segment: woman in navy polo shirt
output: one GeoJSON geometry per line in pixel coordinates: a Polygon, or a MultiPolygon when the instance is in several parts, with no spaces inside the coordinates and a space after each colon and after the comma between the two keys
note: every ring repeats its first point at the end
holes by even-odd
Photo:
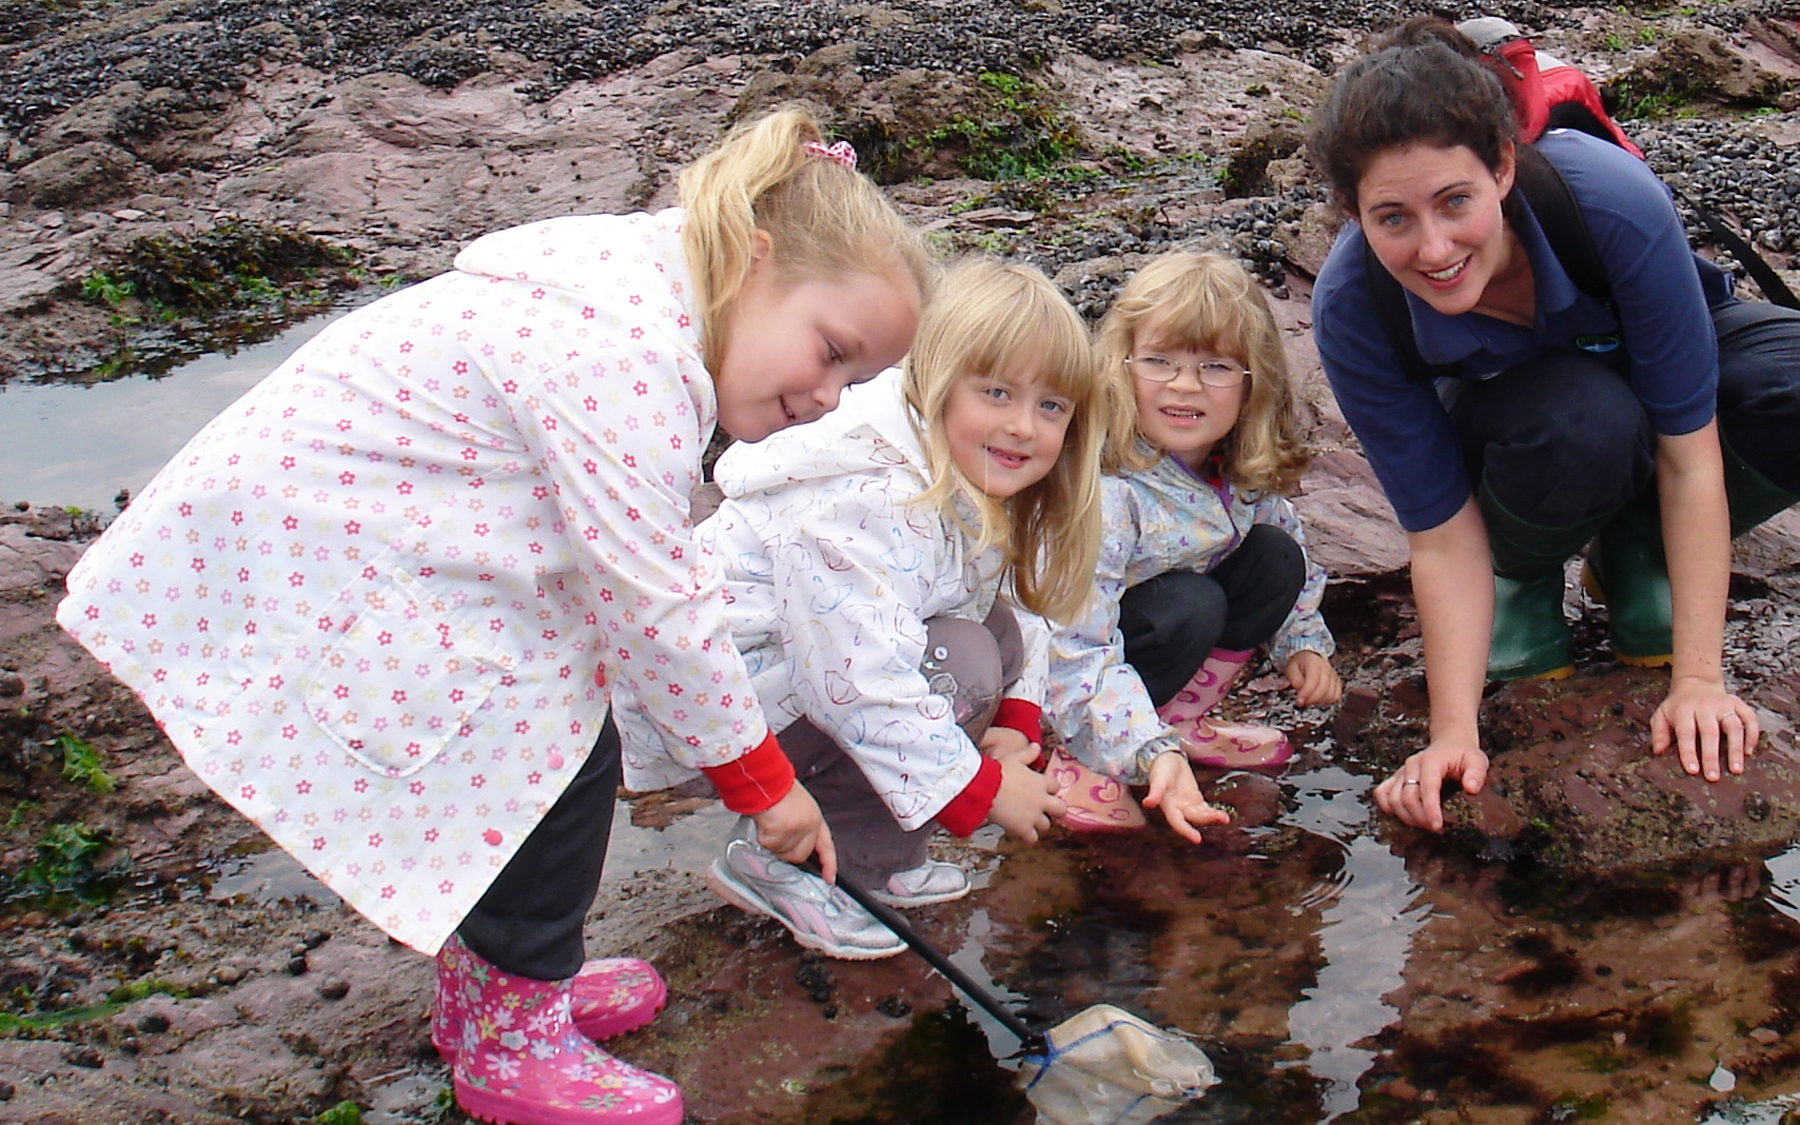
{"type": "Polygon", "coordinates": [[[1671,665],[1670,692],[1651,719],[1652,752],[1675,749],[1689,774],[1739,773],[1759,734],[1754,712],[1725,688],[1721,652],[1732,538],[1800,498],[1800,313],[1733,298],[1728,277],[1690,251],[1669,193],[1642,162],[1613,144],[1571,131],[1551,131],[1531,150],[1514,144],[1513,109],[1499,81],[1478,63],[1435,41],[1378,48],[1341,72],[1318,118],[1308,150],[1350,217],[1314,290],[1315,334],[1327,377],[1408,535],[1431,700],[1430,744],[1375,790],[1379,806],[1410,824],[1441,830],[1443,781],[1477,793],[1487,773],[1476,720],[1484,681],[1566,674],[1573,662],[1569,627],[1563,616],[1563,563],[1593,540],[1588,566],[1611,612],[1614,653],[1633,663],[1671,665]],[[1545,233],[1554,192],[1565,202],[1555,247],[1545,233]],[[1530,179],[1537,207],[1514,185],[1530,179]]]}

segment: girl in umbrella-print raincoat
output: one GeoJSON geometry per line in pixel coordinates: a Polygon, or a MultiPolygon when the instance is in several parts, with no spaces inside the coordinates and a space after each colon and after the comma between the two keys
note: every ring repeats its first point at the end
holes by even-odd
{"type": "MultiPolygon", "coordinates": [[[[1085,601],[1097,537],[1096,489],[1105,395],[1094,371],[1088,330],[1064,296],[1036,269],[975,258],[956,267],[939,288],[905,366],[849,393],[840,412],[761,444],[727,450],[715,471],[726,501],[697,531],[724,569],[731,627],[780,742],[830,824],[844,872],[893,905],[917,906],[965,895],[971,883],[959,867],[928,860],[927,843],[938,825],[963,836],[990,821],[1029,841],[1062,809],[1045,778],[1028,767],[1040,740],[1045,637],[1042,627],[1021,630],[1009,603],[1061,617],[1085,601]]],[[[802,944],[840,958],[864,959],[901,953],[902,941],[834,886],[780,860],[748,839],[733,839],[713,866],[708,882],[730,902],[779,919],[802,944]]],[[[647,741],[624,700],[618,702],[628,754],[647,741]]]]}
{"type": "Polygon", "coordinates": [[[492,1122],[677,1123],[683,1114],[676,1085],[604,1054],[588,1038],[628,1030],[655,1015],[666,989],[643,961],[582,962],[581,921],[597,887],[618,780],[618,741],[607,718],[607,688],[632,688],[664,754],[705,772],[776,853],[834,864],[828,831],[771,736],[729,632],[708,557],[691,543],[688,504],[714,424],[748,441],[828,412],[844,387],[892,365],[910,346],[930,269],[916,238],[840,146],[825,146],[811,117],[790,110],[745,127],[682,173],[679,210],[555,219],[485,236],[461,252],[451,272],[385,298],[335,323],[203,430],[166,467],[73,571],[58,620],[143,699],[196,774],[381,928],[439,960],[433,1032],[464,1110],[492,1122]]]}

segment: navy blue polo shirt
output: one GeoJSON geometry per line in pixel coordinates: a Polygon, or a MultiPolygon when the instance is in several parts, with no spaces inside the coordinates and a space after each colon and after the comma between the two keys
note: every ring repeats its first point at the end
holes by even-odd
{"type": "MultiPolygon", "coordinates": [[[[1528,205],[1515,230],[1531,264],[1537,308],[1533,326],[1515,325],[1478,313],[1444,316],[1410,293],[1405,294],[1420,355],[1429,363],[1457,364],[1456,378],[1483,379],[1553,351],[1576,350],[1582,338],[1622,336],[1626,377],[1658,434],[1690,433],[1710,421],[1716,409],[1719,358],[1709,307],[1730,297],[1730,279],[1717,267],[1692,253],[1668,190],[1646,165],[1619,147],[1578,132],[1559,130],[1545,134],[1536,146],[1562,174],[1582,212],[1611,288],[1613,310],[1579,290],[1558,261],[1528,205]]],[[[1438,526],[1456,513],[1473,492],[1456,434],[1431,382],[1409,380],[1374,308],[1360,226],[1349,222],[1340,234],[1320,274],[1313,295],[1314,332],[1322,363],[1335,395],[1405,529],[1416,532],[1438,526]]]]}

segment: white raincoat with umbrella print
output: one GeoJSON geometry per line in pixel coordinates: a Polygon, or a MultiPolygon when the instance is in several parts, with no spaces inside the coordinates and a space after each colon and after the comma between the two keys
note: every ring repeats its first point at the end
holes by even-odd
{"type": "Polygon", "coordinates": [[[758,746],[768,734],[747,675],[732,647],[705,558],[690,542],[688,501],[717,415],[712,382],[701,361],[694,295],[680,246],[681,211],[569,218],[494,233],[464,249],[451,272],[383,299],[333,324],[211,423],[176,456],[73,570],[58,621],[142,698],[195,773],[345,899],[398,940],[431,953],[446,939],[583,764],[606,713],[604,683],[633,687],[654,746],[692,767],[724,765],[758,746]]]}
{"type": "MultiPolygon", "coordinates": [[[[695,534],[719,559],[734,634],[771,725],[778,731],[804,716],[846,750],[902,827],[910,831],[925,825],[975,778],[983,757],[961,728],[946,695],[935,690],[919,667],[926,654],[926,620],[941,616],[983,621],[1000,593],[1003,559],[998,549],[976,553],[974,541],[933,506],[918,502],[931,481],[924,451],[909,419],[898,368],[846,391],[838,408],[823,418],[726,451],[714,471],[726,500],[695,534]]],[[[629,787],[655,789],[680,781],[639,721],[630,699],[615,697],[629,787]]],[[[1025,669],[1007,696],[1041,708],[1047,667],[1048,631],[1034,615],[1019,613],[1025,669]]]]}

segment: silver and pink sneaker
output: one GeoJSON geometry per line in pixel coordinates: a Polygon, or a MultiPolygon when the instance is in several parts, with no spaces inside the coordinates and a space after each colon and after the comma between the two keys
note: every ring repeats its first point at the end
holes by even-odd
{"type": "Polygon", "coordinates": [[[899,955],[908,948],[900,938],[840,890],[820,878],[782,860],[750,839],[731,839],[706,875],[709,886],[724,899],[741,909],[770,916],[787,928],[799,944],[838,959],[869,960],[899,955]]]}

